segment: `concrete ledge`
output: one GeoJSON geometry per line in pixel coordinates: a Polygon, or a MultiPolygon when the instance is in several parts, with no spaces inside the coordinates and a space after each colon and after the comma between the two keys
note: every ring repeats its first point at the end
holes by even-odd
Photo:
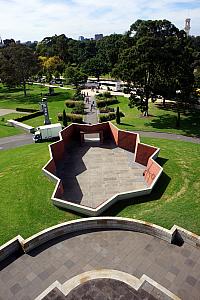
{"type": "Polygon", "coordinates": [[[28,125],[21,122],[19,122],[11,119],[6,121],[8,122],[8,123],[15,127],[17,127],[25,130],[26,131],[30,132],[34,127],[28,125]]]}
{"type": "Polygon", "coordinates": [[[153,297],[155,293],[159,292],[160,299],[173,300],[180,300],[180,298],[164,287],[144,274],[143,274],[141,278],[139,279],[134,276],[124,272],[116,270],[106,269],[102,269],[98,270],[94,270],[83,273],[71,278],[62,285],[57,281],[52,284],[41,294],[34,300],[41,300],[51,292],[56,287],[65,297],[74,289],[80,285],[86,282],[97,279],[111,279],[123,282],[132,288],[136,291],[139,291],[142,287],[145,291],[145,283],[148,283],[152,288],[152,292],[150,293],[153,297]]]}
{"type": "Polygon", "coordinates": [[[26,253],[48,241],[56,239],[58,237],[63,236],[70,233],[77,233],[87,230],[113,229],[122,230],[127,230],[135,232],[139,232],[150,235],[174,244],[181,239],[184,242],[189,244],[194,247],[200,247],[200,236],[193,233],[175,225],[169,230],[157,225],[147,222],[139,220],[133,219],[124,218],[116,217],[94,217],[92,218],[88,218],[70,221],[50,227],[32,236],[27,239],[23,239],[20,235],[9,241],[0,247],[0,261],[4,260],[11,255],[18,252],[18,251],[26,253]]]}
{"type": "Polygon", "coordinates": [[[8,257],[14,254],[16,254],[22,251],[22,246],[21,246],[24,240],[19,234],[18,236],[17,236],[6,243],[0,247],[0,262],[4,260],[8,257]]]}

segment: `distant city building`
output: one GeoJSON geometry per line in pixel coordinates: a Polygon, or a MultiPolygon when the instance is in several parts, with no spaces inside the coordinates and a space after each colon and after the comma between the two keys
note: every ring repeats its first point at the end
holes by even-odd
{"type": "Polygon", "coordinates": [[[189,33],[191,28],[190,24],[191,20],[190,18],[186,18],[185,21],[185,28],[184,29],[187,35],[188,37],[189,35],[189,33]]]}
{"type": "Polygon", "coordinates": [[[84,36],[79,36],[79,41],[81,41],[85,40],[84,36]]]}
{"type": "Polygon", "coordinates": [[[103,34],[95,34],[95,40],[97,41],[102,39],[103,38],[103,34]]]}
{"type": "Polygon", "coordinates": [[[4,45],[2,38],[0,36],[0,47],[3,47],[4,45]]]}

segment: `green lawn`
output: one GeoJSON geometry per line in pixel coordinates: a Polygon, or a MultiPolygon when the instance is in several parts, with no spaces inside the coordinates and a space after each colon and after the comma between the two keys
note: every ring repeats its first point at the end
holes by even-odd
{"type": "MultiPolygon", "coordinates": [[[[146,118],[142,117],[141,112],[134,108],[130,109],[128,105],[129,101],[128,98],[122,97],[118,97],[120,103],[116,105],[111,105],[111,107],[115,107],[119,106],[121,111],[125,114],[125,118],[121,118],[121,125],[118,126],[119,128],[133,131],[136,130],[153,131],[173,133],[186,135],[193,136],[200,136],[200,114],[199,110],[191,112],[187,114],[181,114],[181,125],[180,129],[176,129],[176,118],[177,114],[174,106],[170,103],[166,105],[166,109],[164,109],[161,103],[150,103],[149,108],[149,112],[150,116],[146,118]]],[[[114,120],[113,122],[115,125],[116,123],[114,120]]]]}
{"type": "MultiPolygon", "coordinates": [[[[1,220],[0,233],[0,244],[5,242],[19,233],[25,238],[43,229],[58,223],[73,219],[80,217],[68,211],[61,210],[53,206],[50,199],[55,186],[54,182],[49,180],[42,172],[41,169],[49,158],[47,143],[30,145],[0,152],[0,185],[1,189],[0,198],[0,216],[1,220]]],[[[151,195],[117,203],[104,213],[104,215],[119,216],[127,217],[145,220],[169,228],[174,224],[179,225],[200,235],[200,200],[199,196],[200,184],[200,176],[197,167],[199,163],[200,151],[200,145],[190,143],[160,139],[141,138],[143,142],[160,147],[161,151],[159,161],[163,166],[164,170],[163,174],[151,195]]]]}
{"type": "MultiPolygon", "coordinates": [[[[23,90],[19,89],[8,90],[7,88],[0,84],[0,108],[16,109],[17,107],[21,107],[39,109],[39,103],[42,97],[41,94],[44,96],[45,93],[48,93],[48,88],[43,86],[33,85],[29,85],[27,91],[27,97],[24,97],[23,90]]],[[[57,89],[55,88],[54,90],[56,94],[55,96],[48,97],[48,103],[49,113],[52,123],[58,122],[57,115],[60,111],[62,113],[64,108],[68,112],[72,111],[64,105],[64,101],[71,98],[74,94],[74,90],[69,90],[57,89]]],[[[2,121],[2,117],[0,117],[0,137],[22,133],[22,131],[18,129],[7,126],[6,123],[2,121]]],[[[41,116],[24,122],[34,127],[44,124],[44,118],[45,117],[41,116]]],[[[5,115],[5,120],[12,118],[10,116],[5,115]]],[[[21,115],[17,114],[12,117],[17,117],[21,115]]]]}

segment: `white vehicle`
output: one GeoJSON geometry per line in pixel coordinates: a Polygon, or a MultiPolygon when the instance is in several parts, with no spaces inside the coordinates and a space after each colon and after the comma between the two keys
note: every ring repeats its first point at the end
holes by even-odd
{"type": "Polygon", "coordinates": [[[60,123],[55,123],[57,124],[53,124],[41,126],[37,127],[35,132],[33,136],[33,140],[36,142],[38,142],[46,140],[51,140],[59,137],[59,133],[62,129],[62,127],[60,123]]]}
{"type": "Polygon", "coordinates": [[[100,81],[99,82],[101,88],[110,91],[108,90],[113,91],[121,91],[121,85],[120,81],[107,81],[109,80],[105,81],[102,80],[100,81]]]}

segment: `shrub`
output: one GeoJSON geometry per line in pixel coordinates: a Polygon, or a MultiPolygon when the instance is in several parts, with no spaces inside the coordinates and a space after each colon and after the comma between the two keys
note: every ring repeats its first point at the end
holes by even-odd
{"type": "Polygon", "coordinates": [[[110,92],[106,92],[102,93],[99,93],[99,95],[95,96],[100,99],[105,99],[112,98],[113,97],[110,92]]]}
{"type": "Polygon", "coordinates": [[[81,90],[79,89],[77,89],[73,97],[73,100],[78,101],[84,101],[84,95],[81,94],[81,90]]]}
{"type": "Polygon", "coordinates": [[[67,127],[68,123],[67,125],[67,118],[66,113],[64,108],[63,113],[62,119],[63,123],[63,126],[66,127],[67,127]]]}
{"type": "Polygon", "coordinates": [[[114,108],[109,107],[105,106],[107,107],[100,108],[99,112],[100,110],[100,113],[105,113],[114,112],[114,108]]]}
{"type": "MultiPolygon", "coordinates": [[[[78,123],[83,123],[83,119],[82,115],[70,114],[67,113],[66,115],[67,119],[67,122],[78,123]]],[[[62,113],[58,113],[58,121],[63,121],[63,115],[62,113]]]]}
{"type": "Polygon", "coordinates": [[[117,107],[116,116],[116,123],[119,124],[120,124],[120,114],[119,107],[117,107]]]}
{"type": "Polygon", "coordinates": [[[109,114],[100,115],[99,117],[99,121],[102,122],[110,121],[115,119],[116,115],[115,113],[107,113],[109,114]]]}
{"type": "Polygon", "coordinates": [[[84,103],[82,101],[68,100],[66,100],[65,103],[66,107],[70,108],[74,108],[76,104],[80,103],[80,104],[84,103]]]}
{"type": "Polygon", "coordinates": [[[98,100],[96,101],[97,105],[98,108],[99,106],[99,108],[107,106],[108,105],[117,104],[120,102],[116,99],[118,98],[110,98],[112,99],[102,100],[98,100]]]}
{"type": "Polygon", "coordinates": [[[73,109],[71,113],[74,114],[84,114],[84,102],[77,101],[77,103],[76,103],[74,108],[73,109]]]}

